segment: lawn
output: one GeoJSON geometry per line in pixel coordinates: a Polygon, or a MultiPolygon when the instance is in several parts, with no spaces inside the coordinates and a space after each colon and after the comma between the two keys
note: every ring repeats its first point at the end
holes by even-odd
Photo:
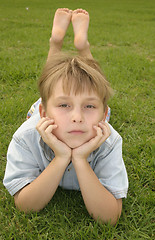
{"type": "MultiPolygon", "coordinates": [[[[155,226],[154,222],[154,164],[154,143],[154,103],[155,53],[155,0],[149,0],[94,0],[67,0],[58,1],[42,0],[1,0],[0,5],[0,102],[1,106],[0,111],[0,221],[0,240],[37,239],[73,239],[77,240],[108,239],[128,239],[133,240],[142,239],[154,239],[155,226]],[[129,178],[129,190],[127,199],[123,199],[123,209],[121,218],[116,226],[104,225],[95,222],[87,213],[80,192],[63,190],[59,188],[51,201],[46,208],[38,213],[23,214],[16,209],[12,198],[2,184],[5,169],[7,148],[13,134],[25,119],[27,111],[31,105],[39,96],[37,88],[37,81],[47,57],[48,49],[48,42],[50,35],[54,13],[58,7],[67,7],[71,9],[82,8],[86,9],[90,15],[89,40],[94,58],[99,61],[103,70],[115,92],[109,103],[112,110],[110,122],[123,138],[123,155],[129,178]]],[[[72,27],[69,27],[63,46],[65,51],[74,51],[72,27]]]]}

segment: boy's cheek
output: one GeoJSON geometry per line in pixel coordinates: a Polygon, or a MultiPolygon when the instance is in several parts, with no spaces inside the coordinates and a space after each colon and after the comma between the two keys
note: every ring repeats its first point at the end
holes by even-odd
{"type": "Polygon", "coordinates": [[[95,130],[93,129],[91,137],[92,138],[96,137],[97,134],[95,130]]]}
{"type": "MultiPolygon", "coordinates": [[[[94,130],[94,126],[100,127],[99,126],[99,122],[98,122],[92,125],[92,133],[91,137],[92,135],[91,139],[92,138],[96,137],[97,133],[95,129],[94,130]]],[[[104,120],[100,121],[100,122],[104,122],[102,121],[104,120]]]]}
{"type": "Polygon", "coordinates": [[[61,139],[62,131],[61,130],[57,124],[55,123],[57,126],[58,127],[51,132],[54,134],[60,141],[61,139]]]}
{"type": "Polygon", "coordinates": [[[58,127],[51,132],[56,136],[58,135],[58,128],[57,130],[58,127]]]}

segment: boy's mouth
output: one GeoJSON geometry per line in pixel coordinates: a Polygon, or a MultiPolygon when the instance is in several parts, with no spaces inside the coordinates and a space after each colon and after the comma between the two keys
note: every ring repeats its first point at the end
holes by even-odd
{"type": "Polygon", "coordinates": [[[68,132],[71,134],[76,134],[74,135],[82,134],[85,132],[81,130],[73,130],[68,132]]]}

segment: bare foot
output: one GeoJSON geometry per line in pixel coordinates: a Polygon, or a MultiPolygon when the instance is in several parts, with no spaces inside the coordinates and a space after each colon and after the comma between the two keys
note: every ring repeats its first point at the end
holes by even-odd
{"type": "Polygon", "coordinates": [[[60,43],[60,44],[62,43],[68,27],[70,23],[72,15],[72,10],[70,10],[67,8],[58,8],[56,12],[54,17],[53,24],[52,33],[50,41],[54,42],[58,44],[60,43]]]}
{"type": "Polygon", "coordinates": [[[78,50],[80,51],[85,49],[89,44],[87,39],[87,35],[89,24],[89,16],[88,12],[82,9],[77,9],[72,12],[72,22],[74,33],[74,44],[77,49],[78,50]]]}

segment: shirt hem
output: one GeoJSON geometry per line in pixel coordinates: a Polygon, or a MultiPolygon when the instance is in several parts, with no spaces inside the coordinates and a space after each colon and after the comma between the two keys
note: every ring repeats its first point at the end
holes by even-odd
{"type": "Polygon", "coordinates": [[[8,191],[11,195],[12,197],[14,195],[20,190],[28,184],[32,182],[35,178],[28,178],[30,179],[25,179],[20,181],[20,182],[14,184],[8,188],[6,185],[6,187],[8,191]]]}

